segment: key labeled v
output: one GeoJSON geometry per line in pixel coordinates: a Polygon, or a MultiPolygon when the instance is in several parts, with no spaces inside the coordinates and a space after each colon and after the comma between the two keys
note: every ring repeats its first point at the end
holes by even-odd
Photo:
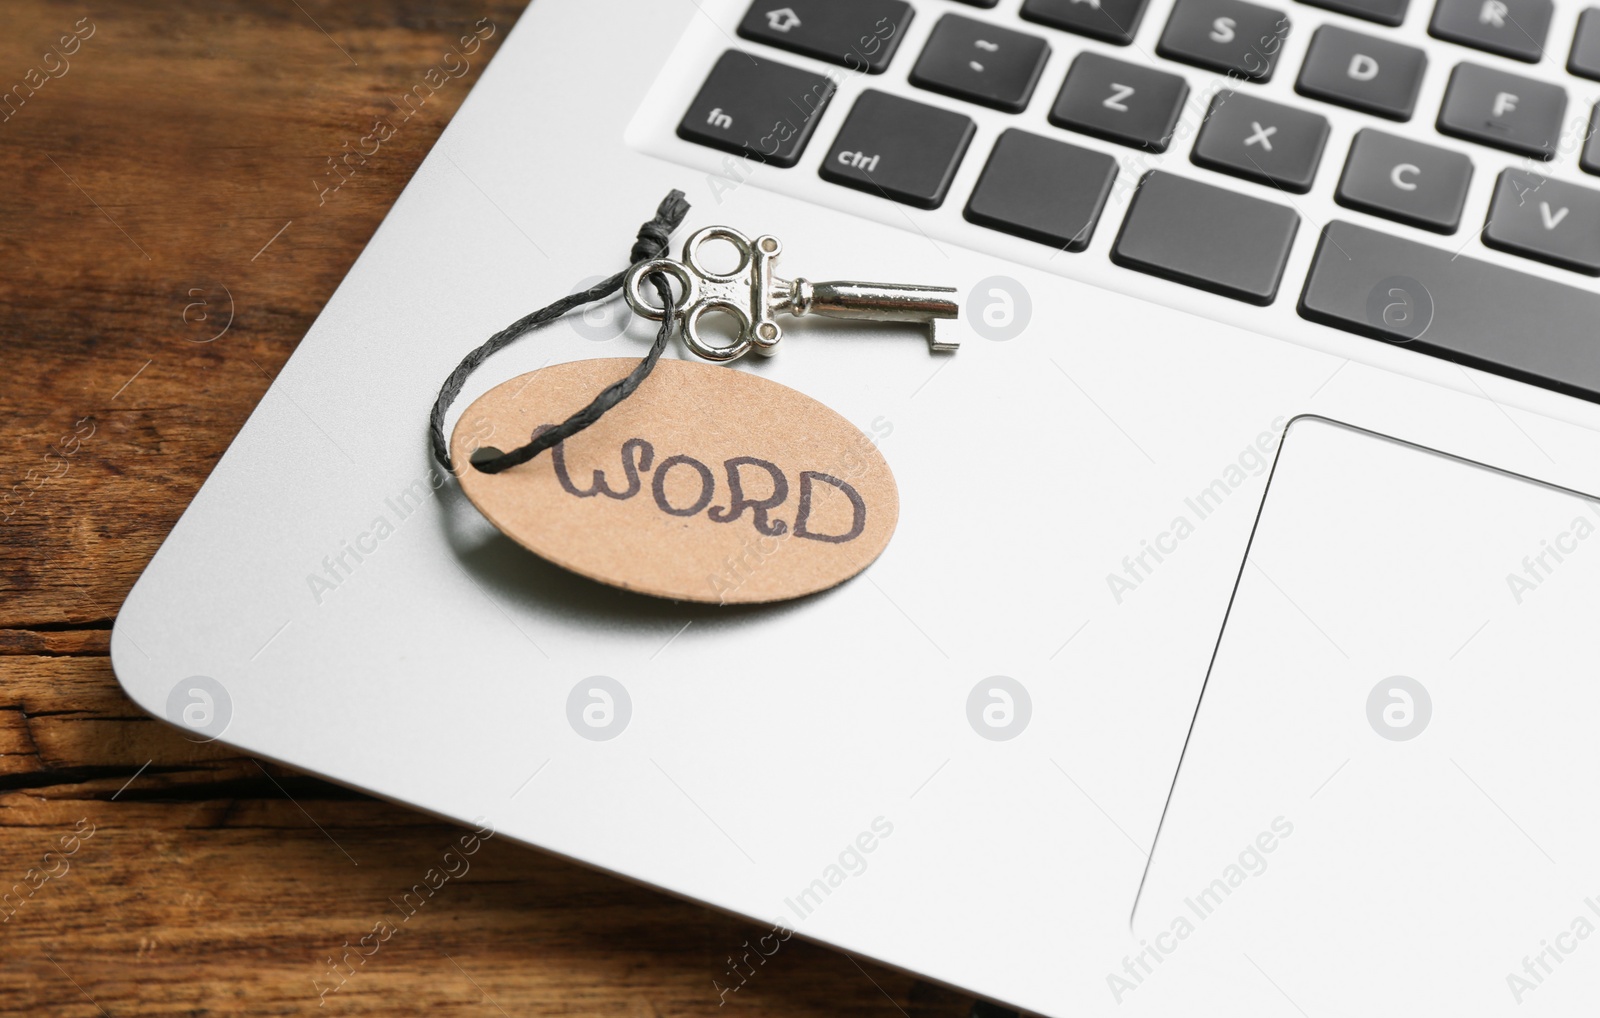
{"type": "Polygon", "coordinates": [[[1570,211],[1568,207],[1562,207],[1559,211],[1552,213],[1550,203],[1541,201],[1540,204],[1541,216],[1546,230],[1553,230],[1563,221],[1570,211]]]}

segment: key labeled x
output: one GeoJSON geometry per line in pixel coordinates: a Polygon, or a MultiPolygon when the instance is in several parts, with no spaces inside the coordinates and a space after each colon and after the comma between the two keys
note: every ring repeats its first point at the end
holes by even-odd
{"type": "Polygon", "coordinates": [[[1257,121],[1251,121],[1252,133],[1245,141],[1245,147],[1255,144],[1260,144],[1264,151],[1273,151],[1273,146],[1270,140],[1271,136],[1279,130],[1276,126],[1264,127],[1257,121]]]}
{"type": "Polygon", "coordinates": [[[1321,115],[1239,93],[1220,93],[1213,99],[1191,156],[1195,164],[1276,186],[1292,194],[1309,192],[1331,127],[1321,115]]]}

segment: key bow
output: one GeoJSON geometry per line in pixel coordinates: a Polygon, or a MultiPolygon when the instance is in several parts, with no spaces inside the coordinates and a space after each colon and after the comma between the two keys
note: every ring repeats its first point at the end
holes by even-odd
{"type": "Polygon", "coordinates": [[[935,351],[954,351],[960,344],[938,338],[934,322],[959,316],[959,306],[946,296],[956,291],[946,287],[888,285],[854,282],[813,283],[805,278],[781,279],[773,271],[783,246],[777,237],[765,234],[753,240],[734,228],[714,225],[698,231],[685,240],[682,262],[664,257],[637,263],[627,274],[623,294],[634,312],[651,321],[662,321],[664,310],[646,300],[641,286],[653,273],[661,272],[676,280],[682,292],[677,310],[686,344],[701,358],[721,362],[732,361],[752,351],[765,355],[774,354],[783,333],[775,318],[779,312],[799,317],[811,314],[840,318],[928,323],[930,346],[935,351]],[[706,314],[719,311],[733,316],[740,326],[736,340],[727,346],[708,343],[702,336],[698,325],[706,314]],[[712,272],[700,259],[701,246],[714,239],[730,243],[740,256],[739,264],[729,273],[712,272]]]}

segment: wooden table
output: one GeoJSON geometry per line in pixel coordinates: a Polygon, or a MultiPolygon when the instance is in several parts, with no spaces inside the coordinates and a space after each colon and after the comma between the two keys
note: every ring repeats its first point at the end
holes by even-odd
{"type": "Polygon", "coordinates": [[[124,0],[92,10],[47,0],[7,0],[0,34],[0,1014],[927,1015],[963,1014],[964,997],[793,939],[740,982],[728,958],[764,930],[496,840],[483,846],[469,872],[344,977],[329,974],[336,961],[420,878],[459,832],[392,805],[209,746],[148,718],[121,695],[106,659],[109,630],[122,600],[471,86],[522,5],[513,0],[124,0]],[[329,162],[476,25],[496,31],[460,80],[452,80],[338,190],[324,194],[329,162]]]}

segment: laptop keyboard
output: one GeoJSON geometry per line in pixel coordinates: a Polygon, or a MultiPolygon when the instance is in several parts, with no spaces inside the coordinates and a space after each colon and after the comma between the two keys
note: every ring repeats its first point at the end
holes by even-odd
{"type": "MultiPolygon", "coordinates": [[[[1296,67],[1283,66],[1283,43],[1293,29],[1293,11],[1240,0],[1176,0],[1160,30],[1155,59],[1137,49],[1126,60],[1085,49],[1053,85],[1042,77],[1059,32],[1127,46],[1147,14],[1148,0],[1024,0],[1015,15],[989,11],[999,0],[962,0],[972,14],[943,13],[918,52],[896,55],[907,24],[924,13],[903,0],[756,0],[738,27],[741,38],[871,76],[900,70],[929,103],[868,86],[845,111],[829,110],[837,88],[827,75],[733,48],[718,60],[678,128],[680,138],[783,168],[793,168],[819,133],[824,181],[925,210],[962,200],[968,222],[1068,252],[1083,252],[1099,227],[1119,172],[1118,159],[1071,142],[1074,133],[1148,153],[1168,150],[1186,107],[1206,106],[1189,155],[1193,164],[1249,183],[1231,190],[1182,173],[1178,162],[1143,173],[1109,252],[1114,264],[1257,306],[1277,301],[1302,216],[1286,196],[1311,192],[1324,159],[1343,160],[1333,198],[1341,207],[1445,236],[1477,227],[1486,246],[1528,262],[1526,272],[1337,219],[1323,226],[1297,309],[1307,319],[1600,402],[1600,293],[1561,280],[1562,271],[1600,277],[1600,190],[1548,178],[1539,168],[1559,152],[1569,104],[1567,88],[1495,65],[1494,60],[1538,62],[1557,16],[1551,0],[1434,0],[1428,34],[1491,56],[1455,62],[1437,111],[1418,107],[1430,53],[1382,33],[1404,21],[1409,0],[1305,0],[1366,22],[1361,31],[1329,24],[1317,28],[1296,67]],[[977,129],[963,103],[1019,114],[1043,87],[1058,88],[1047,116],[1057,135],[1005,129],[988,151],[970,151],[977,129]],[[1330,125],[1318,104],[1336,105],[1398,125],[1433,116],[1437,131],[1377,126],[1358,130],[1347,152],[1329,152],[1330,125]],[[1464,224],[1464,209],[1475,168],[1491,162],[1477,145],[1515,154],[1520,162],[1498,173],[1486,222],[1464,224]],[[1197,99],[1181,64],[1227,76],[1227,85],[1197,99]],[[1251,92],[1276,74],[1294,75],[1293,105],[1251,92]],[[985,160],[971,194],[951,193],[964,160],[985,160]]],[[[1566,70],[1600,81],[1600,7],[1580,14],[1566,70]]],[[[1600,177],[1600,108],[1594,109],[1577,165],[1600,177]]]]}

